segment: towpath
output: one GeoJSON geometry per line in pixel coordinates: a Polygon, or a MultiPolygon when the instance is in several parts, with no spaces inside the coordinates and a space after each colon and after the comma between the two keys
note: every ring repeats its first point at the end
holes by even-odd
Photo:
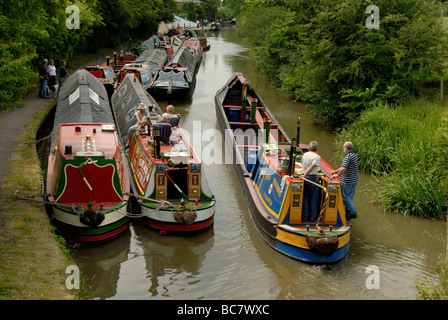
{"type": "MultiPolygon", "coordinates": [[[[19,134],[23,129],[25,124],[31,119],[34,114],[48,104],[53,102],[53,98],[48,99],[38,98],[38,91],[27,96],[23,101],[25,105],[23,108],[18,108],[0,115],[0,185],[3,185],[4,181],[8,174],[9,170],[9,164],[12,151],[16,145],[16,140],[19,134]]],[[[0,197],[1,195],[1,188],[0,190],[0,197]]]]}

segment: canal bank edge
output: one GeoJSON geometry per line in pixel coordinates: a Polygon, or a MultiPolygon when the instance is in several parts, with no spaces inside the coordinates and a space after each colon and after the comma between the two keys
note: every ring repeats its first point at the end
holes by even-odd
{"type": "MultiPolygon", "coordinates": [[[[24,107],[0,113],[0,135],[2,142],[0,146],[0,158],[5,160],[0,162],[0,244],[0,300],[34,299],[49,300],[64,300],[82,299],[88,296],[88,289],[84,284],[80,290],[72,292],[67,289],[65,282],[67,278],[66,268],[73,263],[72,257],[66,248],[64,239],[56,236],[42,204],[36,201],[20,200],[13,193],[17,190],[20,195],[41,195],[41,188],[43,181],[39,160],[35,148],[35,134],[38,126],[47,113],[57,102],[57,98],[48,100],[39,98],[37,90],[30,90],[33,92],[23,99],[24,107]],[[35,223],[34,228],[27,228],[30,221],[35,223]],[[37,279],[38,271],[42,271],[43,275],[37,279]],[[22,179],[26,173],[31,174],[26,179],[22,179]],[[21,177],[18,183],[17,176],[21,177]]],[[[91,53],[81,55],[73,59],[72,66],[67,68],[70,73],[84,65],[95,64],[99,63],[99,58],[107,55],[117,49],[111,48],[103,48],[91,53]]]]}
{"type": "Polygon", "coordinates": [[[41,202],[25,200],[19,197],[33,197],[40,200],[42,179],[40,167],[34,144],[35,134],[37,127],[45,115],[56,102],[55,100],[50,101],[38,98],[36,93],[24,99],[25,108],[17,109],[8,114],[8,120],[10,124],[19,126],[25,122],[23,128],[14,141],[16,146],[10,152],[9,161],[4,161],[3,166],[7,166],[7,175],[2,182],[1,192],[0,239],[1,244],[0,251],[0,299],[11,300],[70,300],[75,299],[75,295],[66,288],[65,282],[67,277],[65,270],[71,263],[70,256],[64,246],[64,240],[56,236],[43,206],[41,202]],[[24,110],[28,109],[38,110],[26,118],[24,110]]]}

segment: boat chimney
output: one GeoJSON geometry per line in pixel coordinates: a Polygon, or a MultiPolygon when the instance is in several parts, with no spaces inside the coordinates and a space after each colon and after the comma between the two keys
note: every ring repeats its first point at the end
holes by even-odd
{"type": "Polygon", "coordinates": [[[160,156],[160,129],[158,128],[154,128],[153,130],[155,146],[155,157],[157,160],[160,156]]]}
{"type": "Polygon", "coordinates": [[[118,59],[117,52],[112,53],[114,54],[114,64],[117,65],[118,65],[118,59]]]}
{"type": "Polygon", "coordinates": [[[300,118],[299,116],[297,121],[297,125],[296,140],[298,146],[300,142],[300,118]]]}
{"type": "Polygon", "coordinates": [[[106,56],[106,65],[109,66],[110,66],[110,56],[106,56]]]}
{"type": "Polygon", "coordinates": [[[264,141],[265,143],[269,143],[270,123],[268,118],[265,118],[264,121],[264,132],[265,136],[264,137],[264,141]]]}
{"type": "Polygon", "coordinates": [[[65,150],[64,154],[69,155],[73,154],[72,153],[72,145],[65,145],[65,150]]]}
{"type": "Polygon", "coordinates": [[[257,102],[257,98],[252,98],[251,105],[251,118],[250,120],[252,124],[254,124],[256,120],[255,117],[256,119],[257,102]]]}
{"type": "Polygon", "coordinates": [[[291,141],[290,155],[289,164],[289,174],[291,177],[294,172],[295,166],[296,150],[297,144],[297,140],[294,138],[292,138],[291,141]]]}

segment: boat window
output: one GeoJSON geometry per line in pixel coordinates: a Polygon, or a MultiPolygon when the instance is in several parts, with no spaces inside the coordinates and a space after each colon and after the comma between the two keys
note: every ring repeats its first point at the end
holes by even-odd
{"type": "Polygon", "coordinates": [[[100,104],[99,101],[99,97],[97,93],[95,92],[90,88],[89,89],[89,94],[91,99],[95,101],[98,105],[100,104]]]}
{"type": "Polygon", "coordinates": [[[70,93],[69,100],[69,105],[70,105],[79,98],[80,92],[79,94],[80,90],[79,92],[79,86],[71,95],[70,93]]]}

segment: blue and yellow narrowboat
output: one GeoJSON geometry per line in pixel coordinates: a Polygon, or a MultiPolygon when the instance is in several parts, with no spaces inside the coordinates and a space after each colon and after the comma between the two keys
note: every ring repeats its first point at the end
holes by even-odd
{"type": "Polygon", "coordinates": [[[235,73],[222,88],[218,90],[215,96],[215,104],[217,116],[225,133],[225,141],[233,152],[236,171],[248,203],[250,215],[259,234],[270,246],[282,253],[295,259],[311,263],[331,263],[339,261],[347,255],[349,248],[351,226],[345,217],[345,211],[342,201],[339,180],[331,175],[332,168],[322,158],[318,177],[320,194],[318,206],[321,211],[316,221],[304,221],[302,214],[304,183],[313,183],[302,176],[301,154],[309,151],[309,146],[299,143],[300,121],[298,123],[297,138],[290,139],[280,124],[252,87],[242,73],[235,73]]]}

